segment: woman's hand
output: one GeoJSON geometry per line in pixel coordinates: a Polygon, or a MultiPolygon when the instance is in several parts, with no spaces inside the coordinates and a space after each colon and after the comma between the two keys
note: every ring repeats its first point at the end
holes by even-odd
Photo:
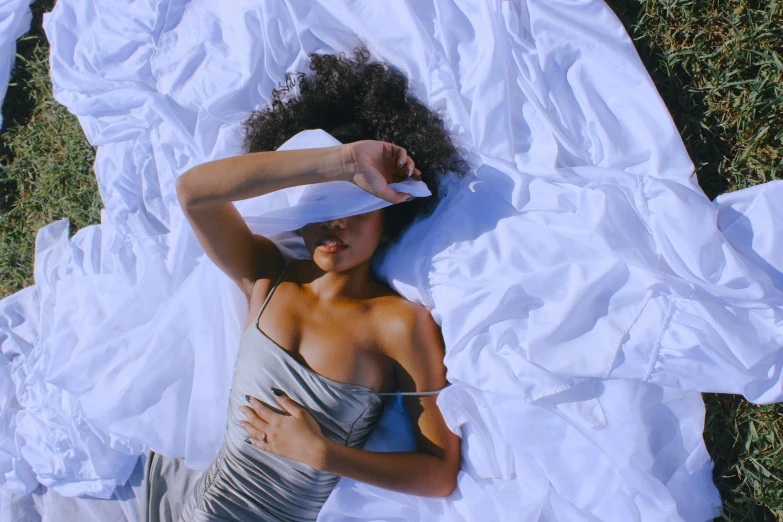
{"type": "Polygon", "coordinates": [[[321,469],[324,463],[327,440],[322,434],[320,426],[310,413],[287,396],[275,396],[276,401],[288,415],[278,413],[253,397],[250,397],[250,407],[242,405],[238,408],[245,416],[247,420],[239,421],[240,425],[250,436],[249,443],[260,449],[297,461],[302,462],[316,469],[321,469]]]}
{"type": "Polygon", "coordinates": [[[420,180],[421,172],[416,168],[412,159],[408,157],[406,150],[394,144],[382,141],[372,140],[364,140],[343,145],[344,163],[346,170],[346,180],[352,182],[379,198],[394,204],[409,200],[413,196],[393,189],[387,186],[391,183],[401,182],[410,177],[416,180],[420,180]]]}

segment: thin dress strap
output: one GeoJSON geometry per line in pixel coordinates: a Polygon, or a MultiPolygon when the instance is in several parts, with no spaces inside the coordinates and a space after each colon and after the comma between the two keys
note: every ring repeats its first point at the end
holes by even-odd
{"type": "Polygon", "coordinates": [[[269,301],[274,291],[282,279],[288,265],[291,259],[287,259],[283,268],[281,272],[271,290],[267,296],[255,320],[257,326],[257,324],[261,314],[269,301]]]}
{"type": "Polygon", "coordinates": [[[374,392],[375,395],[410,395],[414,396],[423,395],[434,395],[439,393],[451,385],[451,383],[449,383],[442,388],[438,390],[423,392],[386,392],[382,393],[374,392]]]}
{"type": "MultiPolygon", "coordinates": [[[[289,258],[285,263],[285,264],[275,283],[267,296],[255,320],[256,326],[262,313],[279,283],[282,279],[290,260],[289,258]]],[[[400,395],[410,395],[414,396],[421,395],[435,395],[452,384],[448,383],[443,389],[424,392],[386,392],[382,393],[378,392],[370,392],[376,395],[389,395],[393,396],[400,395]]]]}

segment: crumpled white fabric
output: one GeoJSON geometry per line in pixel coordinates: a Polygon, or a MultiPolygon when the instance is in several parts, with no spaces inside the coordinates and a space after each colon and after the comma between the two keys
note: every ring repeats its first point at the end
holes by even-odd
{"type": "MultiPolygon", "coordinates": [[[[0,5],[0,107],[1,107],[6,94],[16,56],[16,40],[28,32],[32,18],[30,7],[31,0],[4,0],[0,5]]],[[[2,113],[0,113],[0,128],[2,128],[3,120],[2,113]]]]}
{"type": "MultiPolygon", "coordinates": [[[[449,427],[462,437],[462,464],[456,493],[445,499],[407,495],[342,478],[320,513],[319,521],[412,520],[702,521],[715,517],[720,504],[702,437],[705,413],[699,391],[739,392],[754,402],[781,401],[781,346],[783,339],[783,244],[780,231],[783,182],[771,182],[708,200],[699,188],[682,141],[621,23],[603,2],[425,0],[397,5],[364,0],[268,1],[144,0],[137,2],[61,0],[45,19],[55,97],[77,115],[90,142],[98,147],[95,168],[105,207],[101,225],[82,229],[69,240],[67,219],[42,227],[36,240],[35,285],[0,301],[1,404],[0,463],[4,490],[26,495],[39,481],[61,494],[106,497],[126,479],[145,446],[204,469],[221,444],[230,378],[246,305],[240,291],[206,259],[178,207],[174,182],[190,166],[239,153],[238,124],[249,110],[266,104],[287,71],[307,71],[306,53],[350,52],[361,36],[375,56],[398,66],[411,80],[411,91],[441,115],[455,140],[468,151],[476,173],[446,187],[444,199],[432,215],[412,225],[400,242],[376,261],[375,270],[401,295],[428,308],[443,329],[450,386],[437,399],[449,427]]],[[[413,441],[401,401],[389,408],[365,448],[382,451],[410,449],[413,441]]]]}

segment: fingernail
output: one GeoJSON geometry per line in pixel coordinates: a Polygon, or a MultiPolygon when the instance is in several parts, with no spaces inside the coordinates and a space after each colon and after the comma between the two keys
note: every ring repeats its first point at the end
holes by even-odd
{"type": "Polygon", "coordinates": [[[271,388],[273,392],[276,396],[282,396],[283,394],[283,392],[282,391],[278,389],[273,387],[274,388],[271,388]]]}
{"type": "Polygon", "coordinates": [[[413,172],[414,170],[412,166],[408,171],[408,176],[410,176],[413,172]]]}
{"type": "Polygon", "coordinates": [[[398,164],[398,168],[402,169],[401,168],[405,165],[403,164],[406,162],[402,161],[398,164]]]}
{"type": "Polygon", "coordinates": [[[251,403],[251,398],[247,393],[245,396],[248,403],[251,403]]]}
{"type": "Polygon", "coordinates": [[[237,420],[234,421],[234,422],[238,427],[242,428],[243,426],[241,422],[237,420]]]}
{"type": "Polygon", "coordinates": [[[245,442],[249,444],[252,444],[250,440],[250,438],[246,438],[248,439],[245,439],[245,442]]]}

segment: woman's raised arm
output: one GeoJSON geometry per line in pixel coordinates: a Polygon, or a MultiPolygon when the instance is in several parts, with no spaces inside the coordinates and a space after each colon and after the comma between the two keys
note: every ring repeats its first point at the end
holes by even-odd
{"type": "Polygon", "coordinates": [[[339,146],[299,150],[250,153],[205,163],[188,170],[176,180],[176,190],[184,214],[206,254],[223,272],[237,284],[249,300],[253,285],[259,279],[276,277],[282,268],[283,258],[275,244],[265,237],[253,234],[232,202],[254,197],[292,186],[345,179],[349,171],[346,167],[343,146],[339,146]]]}
{"type": "Polygon", "coordinates": [[[290,187],[339,180],[348,181],[351,157],[343,144],[329,147],[295,150],[254,152],[208,162],[189,169],[176,180],[178,196],[182,204],[192,208],[248,199],[290,187]]]}

